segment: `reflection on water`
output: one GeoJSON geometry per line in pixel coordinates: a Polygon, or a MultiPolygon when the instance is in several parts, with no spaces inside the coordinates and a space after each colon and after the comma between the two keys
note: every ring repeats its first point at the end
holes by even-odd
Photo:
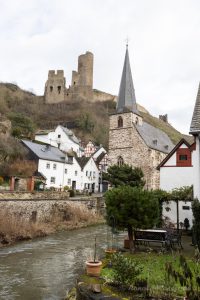
{"type": "Polygon", "coordinates": [[[106,248],[106,240],[107,232],[105,224],[98,226],[58,233],[42,239],[21,243],[11,247],[5,248],[0,250],[0,300],[13,300],[17,299],[24,300],[63,299],[68,289],[72,287],[78,274],[83,270],[85,261],[93,249],[95,235],[97,234],[97,239],[99,255],[101,255],[102,250],[106,248]]]}

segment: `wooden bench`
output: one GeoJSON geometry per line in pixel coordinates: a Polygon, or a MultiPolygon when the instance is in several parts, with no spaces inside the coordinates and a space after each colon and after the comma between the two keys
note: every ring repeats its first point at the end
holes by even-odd
{"type": "Polygon", "coordinates": [[[151,242],[156,243],[160,243],[162,247],[166,247],[167,245],[167,231],[165,230],[155,230],[151,229],[153,230],[135,230],[134,232],[135,242],[136,244],[140,244],[149,245],[150,243],[151,242]]]}

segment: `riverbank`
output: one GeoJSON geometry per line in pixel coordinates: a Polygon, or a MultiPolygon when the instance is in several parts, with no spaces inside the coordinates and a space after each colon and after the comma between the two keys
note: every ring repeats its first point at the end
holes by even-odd
{"type": "Polygon", "coordinates": [[[22,214],[20,217],[20,213],[16,211],[11,213],[8,209],[1,210],[0,215],[0,247],[5,247],[20,241],[29,240],[38,237],[43,237],[54,233],[59,231],[76,229],[98,224],[104,223],[104,218],[93,209],[89,209],[83,204],[78,203],[66,202],[62,207],[54,206],[52,211],[49,217],[45,220],[45,218],[36,220],[36,214],[37,213],[33,212],[31,218],[27,220],[22,214]]]}

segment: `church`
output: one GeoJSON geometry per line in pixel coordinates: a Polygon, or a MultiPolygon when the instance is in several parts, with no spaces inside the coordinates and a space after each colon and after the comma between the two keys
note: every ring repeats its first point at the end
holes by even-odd
{"type": "Polygon", "coordinates": [[[109,118],[109,166],[116,164],[120,166],[124,164],[127,164],[133,167],[140,167],[143,171],[147,189],[158,189],[159,187],[160,175],[157,167],[166,156],[173,148],[174,144],[166,133],[159,129],[149,124],[144,120],[137,107],[136,99],[132,76],[129,58],[128,45],[127,45],[119,92],[117,100],[116,110],[109,118]]]}

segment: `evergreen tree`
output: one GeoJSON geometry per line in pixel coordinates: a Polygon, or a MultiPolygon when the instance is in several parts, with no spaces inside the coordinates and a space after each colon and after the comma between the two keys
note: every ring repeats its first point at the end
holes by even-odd
{"type": "Polygon", "coordinates": [[[135,187],[127,186],[121,186],[108,191],[107,191],[105,195],[106,204],[107,218],[108,226],[110,221],[114,216],[118,229],[127,229],[130,243],[130,250],[134,249],[134,244],[133,239],[134,229],[139,228],[148,228],[152,227],[157,224],[159,216],[159,208],[158,199],[152,191],[143,190],[139,188],[135,187]]]}
{"type": "Polygon", "coordinates": [[[126,164],[122,165],[123,166],[114,165],[108,168],[107,173],[103,173],[103,180],[107,180],[110,184],[116,187],[120,186],[121,185],[128,185],[134,187],[143,187],[145,183],[145,181],[143,179],[144,175],[141,169],[139,168],[131,168],[133,167],[126,164]]]}

